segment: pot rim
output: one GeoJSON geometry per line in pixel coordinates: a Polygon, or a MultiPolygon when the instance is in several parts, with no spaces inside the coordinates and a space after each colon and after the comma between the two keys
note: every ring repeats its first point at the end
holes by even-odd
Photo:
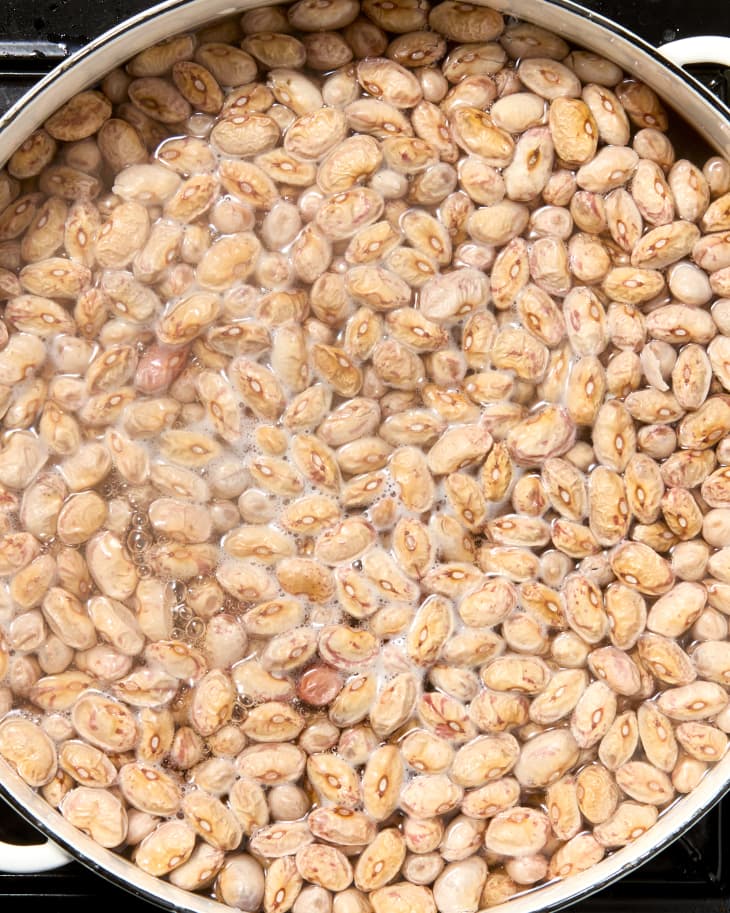
{"type": "MultiPolygon", "coordinates": [[[[20,144],[12,138],[17,131],[24,139],[72,95],[97,82],[114,67],[160,39],[248,9],[285,2],[281,0],[165,0],[105,32],[55,68],[0,117],[0,166],[20,144]]],[[[696,113],[700,121],[693,126],[718,152],[730,158],[730,109],[703,85],[625,27],[570,0],[470,0],[478,5],[488,5],[555,31],[579,45],[596,50],[647,83],[687,117],[696,113]],[[609,42],[609,53],[600,45],[609,42]]],[[[730,786],[730,753],[708,772],[695,790],[675,800],[648,831],[627,846],[616,850],[597,864],[565,880],[552,880],[492,909],[509,913],[533,913],[556,910],[605,888],[656,855],[720,801],[730,786]]],[[[100,846],[66,821],[43,797],[26,785],[8,763],[0,758],[0,792],[21,815],[93,871],[138,897],[173,910],[194,910],[200,913],[219,913],[224,907],[217,901],[183,890],[138,869],[129,860],[100,846]]]]}
{"type": "MultiPolygon", "coordinates": [[[[166,36],[250,9],[268,5],[281,5],[288,0],[164,0],[111,28],[68,57],[32,87],[0,117],[0,168],[6,163],[19,144],[10,136],[16,129],[25,138],[35,130],[62,104],[74,94],[94,84],[113,68],[144,48],[166,36]],[[156,24],[155,28],[142,33],[146,24],[156,24]],[[88,73],[81,79],[80,70],[88,65],[88,73]]],[[[490,5],[504,13],[522,18],[524,9],[529,10],[525,19],[548,29],[556,30],[550,14],[557,10],[568,15],[567,29],[561,21],[560,33],[586,47],[598,44],[601,30],[611,46],[611,53],[604,55],[647,83],[687,120],[695,111],[705,116],[692,126],[722,155],[730,160],[730,108],[706,86],[635,33],[609,18],[586,8],[574,0],[470,0],[477,5],[490,5]],[[722,120],[706,125],[704,121],[708,116],[712,122],[719,115],[722,120]],[[642,64],[651,67],[650,72],[642,72],[642,64]]]]}

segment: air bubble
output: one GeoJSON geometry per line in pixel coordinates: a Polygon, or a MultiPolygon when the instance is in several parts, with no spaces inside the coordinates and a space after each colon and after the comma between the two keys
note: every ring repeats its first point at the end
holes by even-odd
{"type": "Polygon", "coordinates": [[[167,589],[176,604],[181,604],[185,600],[187,593],[187,586],[182,580],[170,580],[166,586],[167,589]]]}
{"type": "Polygon", "coordinates": [[[206,628],[205,624],[201,618],[194,617],[186,624],[186,632],[189,638],[196,639],[202,637],[205,632],[206,628]]]}
{"type": "Polygon", "coordinates": [[[186,604],[182,604],[175,607],[173,611],[175,618],[175,620],[181,623],[188,623],[193,618],[193,614],[190,608],[186,604]]]}
{"type": "Polygon", "coordinates": [[[145,533],[138,529],[133,529],[129,534],[126,541],[127,546],[132,554],[133,559],[141,558],[141,554],[151,543],[151,538],[145,533]]]}

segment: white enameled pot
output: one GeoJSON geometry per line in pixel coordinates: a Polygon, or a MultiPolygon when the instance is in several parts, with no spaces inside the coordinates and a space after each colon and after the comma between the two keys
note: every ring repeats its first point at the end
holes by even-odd
{"type": "MultiPolygon", "coordinates": [[[[569,0],[490,0],[489,6],[554,31],[575,44],[597,52],[648,84],[690,124],[713,149],[730,160],[730,110],[700,83],[680,69],[687,63],[712,62],[730,66],[730,37],[710,36],[677,40],[657,50],[623,27],[569,0]]],[[[271,0],[166,0],[101,35],[48,74],[0,119],[0,167],[24,139],[71,96],[97,83],[105,74],[141,50],[165,38],[259,6],[271,5],[271,0]]],[[[221,913],[222,905],[146,874],[123,857],[105,849],[72,826],[17,776],[7,763],[0,758],[0,790],[10,804],[49,838],[45,844],[18,847],[0,843],[0,871],[31,872],[56,868],[73,858],[138,896],[173,910],[221,913]]],[[[648,832],[583,873],[536,888],[493,909],[517,913],[557,910],[608,886],[662,850],[720,800],[730,787],[730,754],[707,774],[695,791],[677,800],[648,832]]]]}

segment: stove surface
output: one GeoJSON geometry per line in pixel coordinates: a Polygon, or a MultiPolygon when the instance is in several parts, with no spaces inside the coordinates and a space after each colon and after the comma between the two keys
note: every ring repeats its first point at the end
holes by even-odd
{"type": "MultiPolygon", "coordinates": [[[[654,859],[613,886],[570,908],[572,913],[613,913],[621,907],[644,913],[730,913],[730,797],[719,803],[684,836],[654,859]]],[[[6,109],[43,74],[69,53],[125,18],[150,6],[148,0],[31,0],[5,0],[0,5],[0,113],[6,109]],[[40,58],[36,51],[42,41],[40,58]]],[[[53,872],[39,875],[0,874],[0,904],[15,909],[21,902],[49,901],[56,913],[97,913],[99,902],[123,904],[127,913],[150,913],[157,908],[119,889],[75,862],[53,872]]],[[[730,6],[723,0],[599,0],[582,0],[584,6],[618,21],[654,45],[694,34],[730,34],[730,6]]],[[[38,842],[38,832],[0,799],[0,840],[25,844],[38,842]]],[[[692,72],[729,102],[730,98],[730,70],[709,66],[692,68],[692,72]]]]}

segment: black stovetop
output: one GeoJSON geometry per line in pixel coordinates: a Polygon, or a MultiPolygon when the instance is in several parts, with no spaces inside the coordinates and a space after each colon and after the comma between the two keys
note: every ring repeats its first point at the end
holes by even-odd
{"type": "MultiPolygon", "coordinates": [[[[690,831],[649,863],[614,885],[571,908],[572,913],[609,913],[628,908],[641,913],[730,913],[730,796],[706,815],[690,831]]],[[[57,61],[116,23],[150,5],[147,0],[0,0],[0,114],[57,61]]],[[[96,913],[100,901],[110,905],[117,903],[129,913],[151,913],[153,906],[130,896],[75,862],[53,872],[39,875],[0,875],[0,906],[15,910],[24,901],[34,906],[42,901],[55,913],[96,913]]],[[[621,22],[654,45],[695,34],[730,34],[730,4],[723,0],[581,0],[585,6],[621,22]]],[[[0,799],[0,840],[17,843],[38,843],[38,833],[0,799]]],[[[730,71],[706,66],[692,71],[728,101],[730,97],[730,71]]]]}

